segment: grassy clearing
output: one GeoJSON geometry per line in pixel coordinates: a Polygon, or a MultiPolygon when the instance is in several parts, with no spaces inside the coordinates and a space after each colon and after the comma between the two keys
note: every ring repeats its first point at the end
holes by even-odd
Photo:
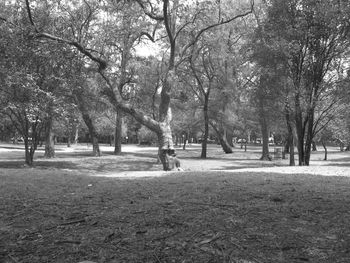
{"type": "MultiPolygon", "coordinates": [[[[207,163],[194,157],[199,152],[193,151],[193,162],[201,162],[200,170],[177,173],[168,173],[162,176],[126,179],[100,176],[110,175],[114,167],[120,172],[127,169],[131,172],[132,162],[137,171],[146,167],[150,170],[157,170],[153,155],[144,153],[143,148],[117,157],[106,154],[103,158],[94,158],[77,151],[68,152],[62,151],[55,160],[37,160],[41,164],[34,168],[18,167],[10,163],[20,161],[12,149],[10,154],[0,154],[0,262],[75,262],[90,260],[101,263],[106,262],[238,262],[242,263],[297,262],[350,262],[350,232],[348,225],[350,218],[350,177],[329,177],[306,174],[291,174],[256,172],[238,172],[211,171],[217,158],[219,168],[226,161],[215,157],[217,149],[211,148],[212,154],[207,163]],[[126,164],[125,160],[130,160],[130,166],[126,164]],[[137,160],[144,164],[136,164],[137,160]],[[123,168],[115,164],[120,163],[123,168]]],[[[190,149],[183,158],[187,166],[191,161],[190,149]]],[[[235,157],[246,164],[244,153],[236,153],[235,157]]],[[[345,154],[332,161],[348,160],[345,154]]],[[[250,168],[255,165],[252,157],[250,168]]],[[[257,153],[251,152],[251,157],[257,153]]]]}

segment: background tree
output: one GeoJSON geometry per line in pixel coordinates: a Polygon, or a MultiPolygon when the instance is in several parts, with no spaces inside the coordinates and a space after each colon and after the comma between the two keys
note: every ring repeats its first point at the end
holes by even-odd
{"type": "MultiPolygon", "coordinates": [[[[293,85],[293,96],[296,128],[298,141],[298,147],[299,165],[309,165],[312,142],[318,128],[315,122],[315,112],[321,98],[330,86],[325,84],[330,79],[330,74],[334,68],[346,66],[341,61],[341,56],[349,46],[347,34],[349,25],[347,24],[349,14],[348,5],[343,1],[314,1],[310,0],[296,1],[284,1],[276,0],[271,2],[268,11],[268,17],[265,23],[264,32],[268,35],[270,42],[278,46],[284,55],[289,76],[293,85]]],[[[333,80],[338,76],[332,75],[333,80]]]]}

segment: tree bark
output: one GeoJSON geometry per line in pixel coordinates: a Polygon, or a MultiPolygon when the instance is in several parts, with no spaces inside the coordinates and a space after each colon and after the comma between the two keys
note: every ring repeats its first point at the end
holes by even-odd
{"type": "Polygon", "coordinates": [[[328,153],[326,144],[324,140],[321,141],[323,147],[325,151],[324,159],[326,162],[327,158],[327,153],[328,153]]]}
{"type": "Polygon", "coordinates": [[[75,146],[78,142],[79,138],[79,126],[78,122],[75,126],[75,131],[74,142],[75,146]]]}
{"type": "Polygon", "coordinates": [[[218,129],[212,122],[211,125],[212,127],[216,133],[219,140],[219,142],[224,152],[224,153],[228,154],[233,153],[232,147],[230,145],[227,139],[227,137],[226,128],[221,125],[219,126],[222,126],[218,129]]]}
{"type": "Polygon", "coordinates": [[[209,96],[210,95],[206,94],[204,96],[204,106],[203,110],[204,120],[204,135],[202,139],[202,145],[201,158],[203,159],[207,158],[207,142],[209,134],[209,114],[208,112],[209,96]]]}
{"type": "Polygon", "coordinates": [[[260,159],[261,160],[267,160],[271,161],[272,159],[269,153],[269,136],[267,120],[265,115],[264,104],[263,106],[263,101],[260,97],[259,102],[259,120],[261,129],[263,145],[262,146],[262,155],[260,159]]]}
{"type": "Polygon", "coordinates": [[[97,157],[101,156],[101,154],[98,141],[98,134],[91,118],[87,108],[86,107],[85,102],[83,96],[80,91],[76,91],[74,92],[75,98],[77,100],[75,100],[82,115],[82,117],[89,131],[91,142],[93,146],[93,155],[97,157]]]}
{"type": "Polygon", "coordinates": [[[55,156],[55,146],[54,142],[53,123],[53,119],[51,114],[50,113],[52,112],[49,112],[49,116],[47,118],[45,122],[45,150],[44,157],[47,158],[54,158],[55,156]]]}
{"type": "Polygon", "coordinates": [[[121,146],[122,138],[122,112],[119,110],[117,110],[116,115],[116,122],[114,140],[114,154],[116,155],[120,155],[122,151],[122,144],[121,146]]]}
{"type": "Polygon", "coordinates": [[[303,123],[302,112],[300,104],[300,98],[299,94],[296,94],[295,99],[295,119],[297,138],[298,160],[299,166],[301,166],[305,165],[304,143],[305,127],[303,123]]]}
{"type": "Polygon", "coordinates": [[[308,114],[308,122],[306,138],[305,145],[305,165],[308,166],[309,166],[311,155],[312,148],[313,134],[314,115],[314,109],[313,107],[309,109],[308,114]]]}
{"type": "Polygon", "coordinates": [[[290,155],[289,160],[289,166],[295,166],[294,149],[294,143],[293,128],[291,120],[290,111],[290,107],[289,102],[287,97],[285,105],[285,116],[287,127],[288,135],[287,140],[289,148],[289,153],[290,155]]]}
{"type": "Polygon", "coordinates": [[[88,128],[92,145],[93,145],[93,155],[100,158],[101,154],[98,141],[98,135],[94,125],[90,116],[87,112],[85,112],[81,114],[85,123],[88,128]]]}

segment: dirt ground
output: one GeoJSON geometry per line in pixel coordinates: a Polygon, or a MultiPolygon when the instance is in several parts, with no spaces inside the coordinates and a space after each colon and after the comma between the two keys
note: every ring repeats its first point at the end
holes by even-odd
{"type": "Polygon", "coordinates": [[[57,146],[57,157],[49,160],[43,158],[43,149],[38,150],[33,168],[23,165],[23,145],[0,144],[0,262],[70,262],[74,263],[88,260],[100,263],[109,262],[220,262],[254,263],[287,262],[350,262],[350,153],[331,148],[328,161],[323,161],[323,151],[313,153],[311,167],[287,167],[288,160],[259,161],[260,147],[249,147],[247,152],[237,146],[233,154],[225,155],[217,145],[210,145],[207,160],[200,159],[200,145],[191,145],[185,151],[179,148],[177,152],[182,164],[184,172],[163,172],[156,160],[157,149],[150,147],[124,146],[122,156],[112,156],[113,148],[102,146],[103,156],[99,158],[91,157],[91,146],[81,145],[69,148],[57,146]]]}

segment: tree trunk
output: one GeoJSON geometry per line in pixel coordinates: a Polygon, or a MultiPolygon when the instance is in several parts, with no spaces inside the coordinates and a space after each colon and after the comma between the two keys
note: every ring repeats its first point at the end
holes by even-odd
{"type": "Polygon", "coordinates": [[[101,157],[101,153],[99,147],[98,138],[98,134],[88,111],[85,104],[83,96],[80,91],[76,90],[74,94],[75,94],[75,100],[77,104],[82,115],[84,121],[89,131],[91,142],[93,146],[93,155],[97,157],[101,157]]]}
{"type": "Polygon", "coordinates": [[[205,97],[204,104],[203,112],[204,116],[204,135],[202,139],[202,145],[201,158],[203,159],[207,158],[207,142],[209,134],[209,117],[208,110],[209,98],[208,94],[205,94],[204,97],[205,97]]]}
{"type": "Polygon", "coordinates": [[[67,139],[67,146],[68,148],[71,147],[71,139],[70,132],[68,132],[67,139]]]}
{"type": "Polygon", "coordinates": [[[82,116],[85,123],[88,128],[92,145],[93,145],[93,155],[97,157],[101,156],[100,149],[99,150],[98,136],[94,125],[93,124],[92,119],[91,119],[89,114],[85,113],[81,115],[82,116]]]}
{"type": "Polygon", "coordinates": [[[44,157],[47,158],[54,158],[55,156],[55,147],[54,140],[53,125],[53,119],[50,113],[47,119],[46,118],[45,127],[45,150],[44,157]]]}
{"type": "Polygon", "coordinates": [[[285,108],[285,115],[287,127],[288,135],[287,139],[289,150],[290,157],[289,160],[289,166],[295,166],[294,151],[294,142],[293,129],[291,120],[289,103],[287,97],[285,108]]]}
{"type": "Polygon", "coordinates": [[[184,137],[183,148],[183,150],[186,150],[186,144],[188,140],[188,136],[189,137],[187,133],[184,137]]]}
{"type": "Polygon", "coordinates": [[[266,119],[264,107],[262,99],[260,97],[259,102],[259,120],[261,129],[263,145],[262,146],[262,155],[260,159],[261,160],[267,160],[271,161],[273,159],[270,157],[269,150],[269,135],[267,121],[266,119]]]}
{"type": "Polygon", "coordinates": [[[211,125],[212,127],[216,133],[219,140],[219,142],[224,152],[227,154],[233,153],[232,149],[228,141],[227,140],[226,128],[224,127],[219,128],[219,130],[212,122],[211,125]]]}
{"type": "Polygon", "coordinates": [[[233,135],[231,131],[227,131],[229,132],[226,131],[227,134],[226,137],[226,139],[231,147],[234,147],[233,140],[233,135]]]}
{"type": "Polygon", "coordinates": [[[32,151],[30,145],[29,146],[28,136],[24,136],[25,153],[25,162],[28,166],[32,166],[33,164],[33,158],[32,151]]]}
{"type": "Polygon", "coordinates": [[[121,110],[117,110],[116,115],[116,123],[114,141],[114,154],[116,155],[120,155],[122,151],[122,144],[121,146],[122,138],[122,114],[121,110]]]}
{"type": "Polygon", "coordinates": [[[299,166],[301,166],[305,165],[305,161],[304,144],[305,127],[303,123],[302,113],[300,103],[300,96],[297,94],[296,93],[295,100],[295,108],[296,110],[295,115],[295,119],[297,138],[298,160],[299,166]]]}
{"type": "Polygon", "coordinates": [[[75,125],[75,129],[74,144],[76,145],[78,143],[79,135],[79,124],[77,124],[75,125]]]}
{"type": "Polygon", "coordinates": [[[31,127],[29,128],[30,124],[29,126],[28,120],[26,120],[27,124],[25,125],[26,127],[25,133],[23,134],[25,147],[25,160],[27,165],[32,166],[33,164],[34,155],[37,148],[39,137],[40,137],[41,129],[39,129],[40,125],[42,127],[40,124],[39,119],[40,118],[36,117],[36,121],[31,123],[31,127]],[[31,129],[31,142],[29,139],[29,132],[31,129]]]}
{"type": "Polygon", "coordinates": [[[312,144],[312,151],[317,151],[317,146],[315,141],[313,139],[312,144]]]}
{"type": "Polygon", "coordinates": [[[158,135],[159,151],[159,159],[161,160],[163,167],[164,172],[169,170],[169,164],[167,161],[166,154],[175,154],[174,146],[173,141],[170,123],[171,121],[171,110],[169,107],[167,116],[164,121],[160,123],[159,131],[157,135],[158,135]]]}
{"type": "Polygon", "coordinates": [[[313,133],[314,115],[314,110],[312,107],[308,112],[308,122],[305,146],[305,165],[308,166],[309,166],[311,154],[312,149],[313,133]]]}
{"type": "Polygon", "coordinates": [[[227,140],[226,134],[226,130],[224,130],[224,131],[221,135],[220,133],[219,140],[220,144],[222,148],[226,155],[227,154],[233,153],[233,152],[232,148],[227,140]]]}
{"type": "Polygon", "coordinates": [[[327,158],[327,155],[328,151],[327,153],[327,148],[326,144],[324,140],[321,141],[323,147],[325,151],[324,159],[326,162],[327,158]]]}

